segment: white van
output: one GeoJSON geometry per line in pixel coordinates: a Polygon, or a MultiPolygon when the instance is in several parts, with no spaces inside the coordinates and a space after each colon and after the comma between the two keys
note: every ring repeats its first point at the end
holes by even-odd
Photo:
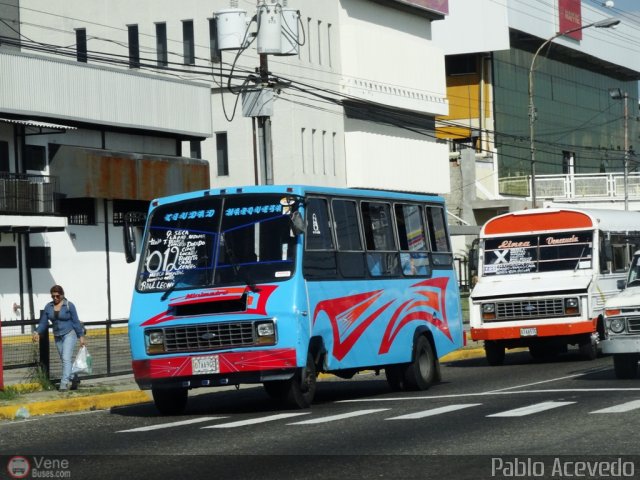
{"type": "Polygon", "coordinates": [[[640,251],[636,251],[632,259],[626,283],[622,281],[618,287],[623,288],[622,292],[606,301],[605,308],[606,339],[601,342],[603,353],[612,354],[615,373],[618,378],[622,379],[635,378],[637,374],[638,364],[640,357],[640,251]]]}

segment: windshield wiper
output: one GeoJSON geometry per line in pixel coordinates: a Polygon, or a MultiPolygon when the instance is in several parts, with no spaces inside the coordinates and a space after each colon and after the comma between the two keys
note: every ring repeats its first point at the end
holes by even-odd
{"type": "Polygon", "coordinates": [[[227,242],[226,232],[221,232],[221,240],[223,243],[225,253],[230,264],[234,272],[235,276],[243,281],[250,290],[250,291],[255,292],[257,291],[255,284],[251,282],[249,276],[244,268],[241,269],[237,262],[237,259],[233,251],[227,242]]]}
{"type": "Polygon", "coordinates": [[[579,266],[586,248],[586,246],[582,248],[581,252],[575,267],[574,270],[574,272],[576,272],[579,266]]]}

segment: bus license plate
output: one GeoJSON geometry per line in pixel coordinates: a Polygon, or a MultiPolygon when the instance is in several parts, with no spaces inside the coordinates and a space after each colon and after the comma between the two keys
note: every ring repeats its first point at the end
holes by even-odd
{"type": "Polygon", "coordinates": [[[219,362],[218,355],[211,355],[213,356],[208,356],[192,357],[192,375],[204,374],[219,373],[219,362]]]}
{"type": "Polygon", "coordinates": [[[520,329],[520,333],[521,337],[536,336],[537,336],[537,328],[535,327],[531,327],[529,328],[522,328],[520,329]]]}

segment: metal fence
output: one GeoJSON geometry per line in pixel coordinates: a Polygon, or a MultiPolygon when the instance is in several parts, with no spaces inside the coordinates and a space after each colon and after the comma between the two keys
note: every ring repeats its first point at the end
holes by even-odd
{"type": "Polygon", "coordinates": [[[471,286],[469,279],[468,258],[464,257],[454,257],[454,265],[457,273],[457,277],[459,286],[459,290],[462,292],[468,292],[471,286]]]}
{"type": "MultiPolygon", "coordinates": [[[[32,339],[32,332],[38,321],[26,320],[28,321],[7,321],[0,323],[2,330],[2,366],[5,383],[9,383],[29,381],[40,365],[51,381],[58,381],[61,376],[61,363],[51,331],[48,335],[40,335],[40,344],[33,344],[32,339]]],[[[85,325],[87,329],[86,342],[87,348],[93,359],[93,372],[90,376],[83,375],[83,378],[92,378],[129,373],[132,371],[130,350],[128,338],[128,319],[92,322],[85,325]]]]}

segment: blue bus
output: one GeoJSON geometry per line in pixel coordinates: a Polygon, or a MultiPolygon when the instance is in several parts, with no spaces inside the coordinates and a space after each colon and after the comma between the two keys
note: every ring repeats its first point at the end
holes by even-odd
{"type": "MultiPolygon", "coordinates": [[[[261,382],[268,395],[293,408],[309,408],[315,395],[317,374],[324,372],[348,379],[361,370],[384,370],[389,386],[395,390],[424,390],[440,379],[439,358],[464,344],[458,285],[454,269],[443,198],[437,196],[370,190],[271,185],[227,188],[186,193],[152,201],[147,216],[129,321],[129,334],[135,379],[141,389],[151,389],[155,405],[162,414],[177,414],[185,409],[190,388],[261,382]]],[[[128,261],[136,258],[135,227],[126,219],[124,233],[128,261]]]]}

